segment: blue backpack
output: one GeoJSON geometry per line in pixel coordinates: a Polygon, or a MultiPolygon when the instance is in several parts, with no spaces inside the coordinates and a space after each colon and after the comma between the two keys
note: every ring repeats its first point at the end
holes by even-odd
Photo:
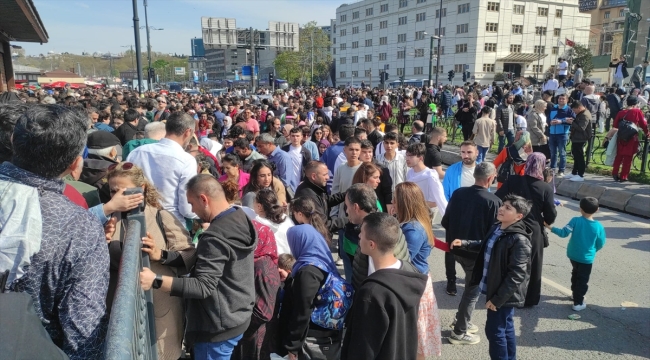
{"type": "Polygon", "coordinates": [[[346,316],[350,309],[352,304],[354,292],[352,285],[348,283],[338,274],[333,274],[324,266],[320,264],[311,264],[328,273],[324,283],[319,290],[313,302],[314,308],[310,318],[312,322],[321,327],[334,330],[342,330],[346,316]]]}

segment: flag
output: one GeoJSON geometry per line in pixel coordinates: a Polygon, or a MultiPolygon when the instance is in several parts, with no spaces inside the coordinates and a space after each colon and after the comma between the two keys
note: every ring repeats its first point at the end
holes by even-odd
{"type": "Polygon", "coordinates": [[[567,46],[573,47],[575,46],[575,42],[572,41],[567,38],[565,40],[567,46]]]}
{"type": "Polygon", "coordinates": [[[559,39],[557,44],[559,48],[559,46],[565,46],[564,42],[563,44],[559,39]]]}

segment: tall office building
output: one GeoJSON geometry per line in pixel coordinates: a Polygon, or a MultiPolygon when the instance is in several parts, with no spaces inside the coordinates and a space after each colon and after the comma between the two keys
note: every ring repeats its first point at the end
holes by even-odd
{"type": "MultiPolygon", "coordinates": [[[[566,50],[566,39],[588,45],[591,14],[579,13],[578,0],[531,1],[447,0],[366,0],[339,6],[336,11],[336,18],[331,24],[332,28],[333,56],[335,60],[337,85],[358,84],[363,81],[367,84],[379,84],[379,70],[385,70],[389,75],[389,82],[398,80],[400,76],[410,79],[429,79],[429,65],[430,41],[432,36],[441,36],[439,68],[436,69],[436,59],[433,60],[433,80],[437,69],[440,83],[448,83],[447,72],[453,69],[457,74],[452,83],[461,84],[463,71],[470,71],[471,80],[487,83],[493,81],[496,73],[513,72],[518,76],[539,76],[557,62],[557,58],[566,50]]],[[[434,39],[433,54],[438,55],[438,42],[434,39]]]]}
{"type": "Polygon", "coordinates": [[[192,38],[191,41],[191,56],[194,57],[201,57],[205,56],[205,51],[202,38],[192,38]]]}

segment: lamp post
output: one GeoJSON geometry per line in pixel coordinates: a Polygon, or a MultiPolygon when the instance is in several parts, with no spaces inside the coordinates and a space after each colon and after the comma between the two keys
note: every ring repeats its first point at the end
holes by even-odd
{"type": "MultiPolygon", "coordinates": [[[[137,0],[132,0],[133,8],[133,16],[134,28],[135,44],[136,50],[140,48],[139,20],[138,13],[137,0]]],[[[139,51],[136,54],[136,59],[138,79],[138,91],[141,96],[142,94],[142,76],[141,59],[141,55],[139,51]]]]}
{"type": "MultiPolygon", "coordinates": [[[[436,58],[437,59],[441,56],[440,55],[439,53],[441,36],[431,35],[430,38],[430,44],[429,67],[429,73],[428,80],[429,86],[432,86],[433,63],[433,59],[434,55],[433,53],[434,39],[438,39],[438,54],[436,58]]],[[[437,86],[438,76],[438,65],[439,61],[437,60],[436,69],[436,84],[437,86]]],[[[426,32],[424,32],[424,35],[430,35],[426,32]]]]}

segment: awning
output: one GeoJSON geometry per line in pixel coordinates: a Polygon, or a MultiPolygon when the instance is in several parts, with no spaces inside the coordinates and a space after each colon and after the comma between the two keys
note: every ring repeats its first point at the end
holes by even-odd
{"type": "Polygon", "coordinates": [[[31,0],[0,0],[0,24],[3,24],[0,28],[0,39],[3,38],[10,41],[33,42],[47,43],[48,39],[48,35],[37,11],[31,0]]]}
{"type": "Polygon", "coordinates": [[[496,60],[502,62],[521,63],[531,63],[538,60],[545,58],[548,54],[525,53],[511,53],[503,58],[499,58],[496,60]]]}

